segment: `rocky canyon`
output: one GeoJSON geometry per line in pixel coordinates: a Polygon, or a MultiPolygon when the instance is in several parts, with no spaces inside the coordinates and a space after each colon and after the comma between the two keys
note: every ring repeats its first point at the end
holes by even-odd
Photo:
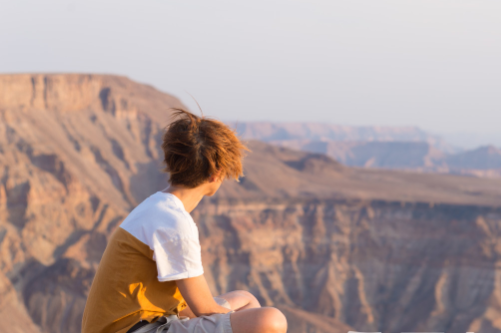
{"type": "MultiPolygon", "coordinates": [[[[238,182],[226,182],[216,196],[204,199],[193,215],[200,232],[206,277],[214,294],[243,288],[255,294],[263,305],[277,306],[288,316],[290,333],[345,332],[350,330],[380,332],[501,332],[501,180],[440,174],[424,174],[393,170],[360,169],[348,167],[325,155],[279,147],[256,141],[249,141],[250,152],[245,160],[245,177],[238,182]]],[[[87,294],[108,238],[132,208],[149,195],[167,186],[167,176],[162,170],[160,145],[162,133],[171,120],[171,108],[184,106],[179,100],[154,88],[119,76],[72,74],[20,74],[0,76],[0,332],[78,333],[87,294]]]]}

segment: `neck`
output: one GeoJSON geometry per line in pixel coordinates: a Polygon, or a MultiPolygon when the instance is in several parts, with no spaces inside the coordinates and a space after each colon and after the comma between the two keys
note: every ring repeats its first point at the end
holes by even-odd
{"type": "Polygon", "coordinates": [[[199,203],[205,195],[205,189],[201,187],[191,188],[187,188],[178,186],[174,186],[170,185],[170,186],[162,192],[174,194],[178,198],[179,198],[183,204],[186,211],[189,213],[194,210],[199,203]]]}

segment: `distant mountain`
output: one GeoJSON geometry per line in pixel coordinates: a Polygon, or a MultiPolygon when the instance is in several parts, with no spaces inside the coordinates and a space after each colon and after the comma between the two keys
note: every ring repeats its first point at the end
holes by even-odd
{"type": "Polygon", "coordinates": [[[448,156],[446,160],[449,166],[453,168],[464,169],[477,169],[482,170],[497,169],[501,169],[501,149],[493,146],[486,146],[475,149],[467,151],[459,154],[448,156]]]}
{"type": "Polygon", "coordinates": [[[415,127],[354,127],[312,123],[240,123],[235,125],[238,132],[244,139],[254,139],[264,141],[274,145],[311,152],[325,154],[349,166],[409,170],[425,172],[434,172],[472,175],[484,177],[496,177],[501,176],[501,149],[491,146],[482,147],[469,151],[462,151],[451,146],[439,137],[428,133],[415,127]]]}
{"type": "Polygon", "coordinates": [[[467,151],[459,154],[451,155],[446,158],[446,162],[449,167],[451,173],[466,174],[474,175],[484,177],[501,177],[501,149],[493,146],[484,146],[476,149],[467,151]]]}
{"type": "Polygon", "coordinates": [[[271,141],[272,144],[293,149],[325,154],[334,158],[342,163],[350,166],[400,169],[433,170],[443,166],[442,160],[447,155],[430,144],[425,142],[379,141],[318,141],[292,140],[290,141],[271,141]]]}
{"type": "Polygon", "coordinates": [[[450,153],[459,151],[459,149],[450,145],[439,136],[431,134],[416,127],[361,126],[348,126],[320,123],[311,123],[285,122],[281,123],[265,122],[236,122],[232,124],[241,136],[247,139],[254,139],[269,142],[297,141],[313,141],[328,142],[332,141],[337,142],[358,142],[375,141],[392,142],[396,141],[409,142],[425,142],[445,152],[450,153]]]}

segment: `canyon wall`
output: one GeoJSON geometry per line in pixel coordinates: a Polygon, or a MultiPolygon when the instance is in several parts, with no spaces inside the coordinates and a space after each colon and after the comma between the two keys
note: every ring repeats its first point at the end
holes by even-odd
{"type": "Polygon", "coordinates": [[[194,216],[200,225],[205,262],[208,266],[206,273],[216,290],[225,291],[243,287],[252,291],[265,305],[285,305],[334,318],[349,325],[358,331],[381,332],[464,332],[468,331],[495,332],[500,331],[499,312],[501,285],[499,253],[501,249],[501,209],[475,206],[435,205],[377,201],[335,201],[331,200],[295,201],[286,200],[274,204],[263,202],[218,203],[201,207],[194,216]]]}
{"type": "Polygon", "coordinates": [[[170,120],[170,108],[183,106],[178,100],[151,87],[139,84],[122,77],[99,75],[29,75],[0,75],[0,294],[0,331],[29,332],[80,332],[80,323],[88,289],[110,234],[133,207],[146,196],[160,176],[163,181],[158,145],[163,129],[170,120]]]}

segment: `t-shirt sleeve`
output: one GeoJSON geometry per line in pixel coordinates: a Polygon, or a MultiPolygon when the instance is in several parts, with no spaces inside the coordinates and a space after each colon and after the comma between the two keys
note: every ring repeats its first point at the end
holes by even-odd
{"type": "Polygon", "coordinates": [[[160,230],[153,234],[153,244],[154,258],[156,262],[158,273],[158,280],[162,282],[183,279],[202,275],[204,273],[201,258],[201,249],[198,237],[191,235],[170,235],[160,230]]]}

